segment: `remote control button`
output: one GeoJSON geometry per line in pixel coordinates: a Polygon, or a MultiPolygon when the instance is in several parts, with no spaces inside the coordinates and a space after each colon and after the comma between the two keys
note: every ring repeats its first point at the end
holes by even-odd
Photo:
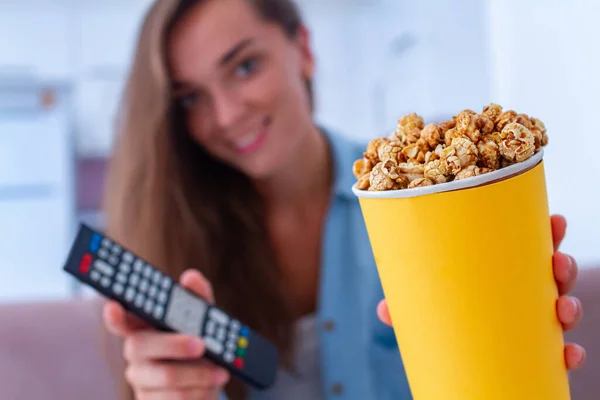
{"type": "Polygon", "coordinates": [[[100,282],[100,283],[103,287],[108,288],[110,285],[110,279],[106,277],[103,277],[100,282]]]}
{"type": "Polygon", "coordinates": [[[123,253],[122,258],[124,262],[130,264],[133,262],[134,258],[134,256],[129,252],[127,251],[123,253]]]}
{"type": "Polygon", "coordinates": [[[153,270],[151,266],[147,264],[144,269],[143,274],[144,277],[146,278],[150,278],[151,274],[152,274],[153,270]]]}
{"type": "Polygon", "coordinates": [[[170,278],[168,276],[164,276],[162,281],[161,285],[163,289],[168,290],[171,286],[172,282],[170,278]]]}
{"type": "Polygon", "coordinates": [[[209,314],[211,318],[218,322],[218,323],[223,325],[227,325],[229,321],[229,317],[224,313],[218,309],[213,307],[209,310],[209,314]]]}
{"type": "Polygon", "coordinates": [[[228,335],[228,339],[234,342],[237,340],[238,336],[236,332],[234,331],[229,331],[228,335]]]}
{"type": "Polygon", "coordinates": [[[144,311],[148,314],[152,313],[154,306],[154,302],[150,299],[148,299],[145,304],[144,307],[144,311]]]}
{"type": "Polygon", "coordinates": [[[197,335],[201,333],[206,313],[207,305],[203,300],[177,285],[172,289],[165,316],[165,322],[170,328],[185,334],[197,335]]]}
{"type": "Polygon", "coordinates": [[[246,349],[244,348],[237,348],[236,353],[236,355],[242,358],[244,357],[246,353],[246,349]]]}
{"type": "Polygon", "coordinates": [[[148,296],[154,298],[155,298],[158,292],[158,288],[156,286],[153,285],[149,288],[148,292],[148,296]]]}
{"type": "Polygon", "coordinates": [[[113,286],[113,292],[119,296],[123,294],[124,290],[124,286],[120,283],[115,283],[113,286]]]}
{"type": "Polygon", "coordinates": [[[114,266],[117,266],[119,262],[118,257],[111,255],[108,260],[109,263],[114,266]]]}
{"type": "Polygon", "coordinates": [[[215,321],[209,319],[206,324],[206,334],[210,336],[214,336],[216,331],[216,325],[215,321]]]}
{"type": "Polygon", "coordinates": [[[136,292],[133,288],[129,287],[128,287],[125,293],[125,300],[129,302],[133,301],[134,298],[136,294],[136,292]]]}
{"type": "Polygon", "coordinates": [[[221,354],[223,351],[223,347],[222,343],[211,337],[206,337],[202,340],[204,340],[206,348],[210,350],[212,352],[216,354],[221,354]]]}
{"type": "Polygon", "coordinates": [[[156,319],[160,319],[163,317],[164,313],[164,307],[160,305],[157,305],[154,310],[154,312],[153,314],[156,319]]]}
{"type": "Polygon", "coordinates": [[[231,363],[234,359],[235,358],[234,354],[228,351],[223,356],[224,361],[228,362],[226,363],[231,363]]]}
{"type": "Polygon", "coordinates": [[[99,250],[98,251],[98,257],[103,258],[101,259],[107,260],[109,258],[109,254],[107,250],[103,248],[99,250]]]}
{"type": "Polygon", "coordinates": [[[236,358],[233,363],[235,367],[239,369],[243,368],[244,363],[242,359],[240,358],[236,358]]]}
{"type": "Polygon", "coordinates": [[[236,331],[236,332],[240,329],[241,325],[239,321],[234,319],[234,320],[231,321],[230,327],[231,329],[236,331]]]}
{"type": "Polygon", "coordinates": [[[246,327],[242,327],[240,330],[239,334],[242,336],[246,336],[246,338],[249,334],[249,329],[246,327]]]}
{"type": "Polygon", "coordinates": [[[124,262],[121,262],[119,266],[119,269],[124,273],[128,274],[131,270],[131,266],[128,264],[124,262]]]}
{"type": "Polygon", "coordinates": [[[232,352],[236,350],[237,346],[235,342],[229,341],[226,343],[226,347],[228,351],[232,352]]]}
{"type": "Polygon", "coordinates": [[[114,244],[112,248],[112,253],[116,255],[119,255],[121,253],[122,249],[118,244],[114,244]]]}
{"type": "Polygon", "coordinates": [[[145,301],[145,297],[142,293],[138,293],[135,299],[135,303],[134,303],[136,307],[142,307],[145,301]]]}
{"type": "Polygon", "coordinates": [[[148,291],[149,285],[148,281],[144,279],[140,282],[139,286],[139,290],[144,293],[148,291]]]}
{"type": "Polygon", "coordinates": [[[165,291],[163,290],[159,292],[158,297],[158,302],[164,305],[167,301],[167,295],[165,291]]]}
{"type": "Polygon", "coordinates": [[[128,280],[126,275],[122,273],[118,273],[116,277],[116,280],[121,283],[124,284],[126,284],[128,280]]]}
{"type": "Polygon", "coordinates": [[[94,253],[97,252],[100,247],[102,237],[98,234],[96,232],[93,236],[89,246],[90,251],[94,253]]]}
{"type": "Polygon", "coordinates": [[[144,264],[140,259],[136,259],[133,265],[133,269],[134,271],[140,273],[142,269],[144,264]]]}
{"type": "Polygon", "coordinates": [[[159,283],[162,276],[161,272],[157,270],[155,270],[152,277],[152,282],[156,284],[158,284],[159,283]]]}
{"type": "Polygon", "coordinates": [[[242,337],[238,339],[238,346],[241,348],[246,348],[248,344],[248,342],[246,338],[242,337]]]}
{"type": "Polygon", "coordinates": [[[139,275],[135,274],[136,273],[130,275],[129,280],[130,285],[135,286],[137,286],[140,280],[140,279],[139,275]]]}
{"type": "Polygon", "coordinates": [[[112,244],[112,243],[109,238],[104,238],[102,241],[102,246],[108,248],[110,248],[112,244]]]}
{"type": "Polygon", "coordinates": [[[226,331],[222,326],[218,331],[216,337],[218,340],[222,342],[225,341],[226,335],[226,331]]]}
{"type": "Polygon", "coordinates": [[[90,274],[90,277],[92,281],[97,282],[101,279],[101,274],[96,270],[92,270],[90,274]]]}
{"type": "Polygon", "coordinates": [[[89,272],[91,264],[92,264],[92,257],[91,255],[86,253],[87,254],[84,254],[80,262],[80,268],[79,268],[81,273],[86,274],[89,272]]]}
{"type": "Polygon", "coordinates": [[[113,267],[108,264],[102,260],[98,259],[94,261],[94,268],[106,275],[111,276],[113,276],[115,272],[113,267]]]}

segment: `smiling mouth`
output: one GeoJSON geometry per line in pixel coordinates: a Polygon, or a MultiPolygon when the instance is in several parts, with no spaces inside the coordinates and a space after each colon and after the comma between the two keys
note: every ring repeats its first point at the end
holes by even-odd
{"type": "Polygon", "coordinates": [[[247,154],[255,151],[261,146],[268,134],[269,130],[268,130],[270,123],[270,118],[265,118],[265,119],[259,128],[243,136],[238,139],[233,141],[234,146],[236,151],[241,154],[247,154]]]}

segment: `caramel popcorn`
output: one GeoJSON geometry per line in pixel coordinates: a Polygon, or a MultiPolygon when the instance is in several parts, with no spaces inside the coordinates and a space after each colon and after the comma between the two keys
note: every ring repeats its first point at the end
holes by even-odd
{"type": "Polygon", "coordinates": [[[502,112],[502,107],[496,104],[493,103],[483,108],[482,115],[484,115],[487,117],[494,123],[498,117],[502,112]]]}
{"type": "Polygon", "coordinates": [[[403,147],[400,141],[395,140],[390,142],[379,147],[378,156],[380,161],[385,161],[390,159],[398,162],[402,162],[406,161],[406,156],[402,153],[403,147]]]}
{"type": "Polygon", "coordinates": [[[429,179],[436,183],[443,183],[448,181],[448,177],[450,174],[446,163],[444,163],[440,160],[435,160],[426,164],[424,168],[424,177],[429,179]]]}
{"type": "Polygon", "coordinates": [[[395,190],[407,188],[408,184],[408,179],[398,170],[396,161],[388,160],[387,161],[376,164],[370,173],[369,190],[374,191],[391,190],[395,190]]]}
{"type": "Polygon", "coordinates": [[[470,110],[460,111],[456,120],[456,131],[461,135],[463,135],[471,139],[471,141],[476,143],[478,141],[481,134],[479,129],[477,125],[478,117],[473,111],[470,110]]]}
{"type": "Polygon", "coordinates": [[[357,188],[361,190],[379,191],[386,190],[404,190],[466,179],[488,173],[527,160],[548,143],[547,129],[541,120],[513,110],[504,111],[500,105],[492,103],[483,108],[481,114],[469,109],[463,110],[449,120],[426,124],[422,117],[415,113],[408,114],[398,120],[397,129],[387,138],[375,138],[369,142],[362,159],[356,160],[353,166],[353,172],[357,180],[357,188]]]}
{"type": "Polygon", "coordinates": [[[368,143],[364,157],[370,160],[374,163],[379,162],[379,149],[390,142],[390,139],[386,138],[374,138],[368,143]]]}
{"type": "Polygon", "coordinates": [[[457,128],[452,128],[448,130],[447,130],[444,135],[444,142],[446,146],[450,146],[451,143],[454,138],[457,138],[462,136],[460,132],[459,132],[457,128]]]}
{"type": "Polygon", "coordinates": [[[363,159],[359,159],[354,162],[353,169],[353,173],[356,178],[359,179],[364,175],[369,173],[371,170],[373,166],[373,162],[369,159],[365,157],[363,159]]]}
{"type": "Polygon", "coordinates": [[[495,121],[495,130],[499,132],[501,132],[507,124],[511,123],[517,115],[518,114],[514,111],[510,110],[511,111],[507,111],[500,114],[495,121]]]}
{"type": "Polygon", "coordinates": [[[443,136],[443,130],[441,126],[437,124],[429,124],[425,126],[421,132],[421,138],[431,149],[435,149],[438,144],[441,143],[443,136]]]}
{"type": "Polygon", "coordinates": [[[452,140],[450,148],[454,149],[456,155],[460,161],[461,168],[464,168],[470,165],[475,165],[478,159],[478,150],[474,143],[468,139],[464,138],[456,138],[452,140]]]}
{"type": "Polygon", "coordinates": [[[424,178],[419,178],[412,180],[408,186],[408,188],[412,188],[430,186],[435,184],[432,180],[422,177],[424,178]]]}
{"type": "Polygon", "coordinates": [[[460,180],[480,175],[484,174],[488,172],[491,172],[492,170],[488,168],[481,168],[475,165],[469,165],[469,166],[463,169],[458,173],[456,174],[455,179],[456,180],[460,180]]]}
{"type": "Polygon", "coordinates": [[[359,178],[358,177],[357,188],[360,190],[368,190],[370,187],[370,174],[368,173],[366,174],[365,174],[359,178]]]}
{"type": "Polygon", "coordinates": [[[401,142],[404,146],[416,143],[419,138],[420,138],[421,132],[424,126],[424,119],[415,113],[412,113],[405,116],[398,121],[396,131],[391,134],[390,139],[393,140],[397,140],[401,142]]]}
{"type": "Polygon", "coordinates": [[[480,141],[477,145],[479,154],[478,166],[495,170],[500,168],[500,160],[501,156],[498,144],[501,140],[496,141],[491,135],[485,135],[480,141]]]}
{"type": "Polygon", "coordinates": [[[535,152],[535,139],[533,133],[526,127],[517,123],[510,123],[502,130],[501,135],[503,139],[500,145],[500,152],[507,160],[512,161],[521,162],[531,157],[535,152]]]}

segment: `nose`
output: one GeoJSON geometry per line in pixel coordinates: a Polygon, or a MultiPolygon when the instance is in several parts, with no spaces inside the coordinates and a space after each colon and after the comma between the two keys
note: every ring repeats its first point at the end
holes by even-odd
{"type": "Polygon", "coordinates": [[[213,97],[213,111],[216,124],[222,129],[228,129],[235,125],[242,117],[245,111],[245,107],[241,98],[234,93],[228,93],[226,90],[213,97]]]}

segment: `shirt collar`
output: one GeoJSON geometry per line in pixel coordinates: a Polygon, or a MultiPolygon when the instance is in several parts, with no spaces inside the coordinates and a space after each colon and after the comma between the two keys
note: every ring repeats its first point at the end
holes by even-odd
{"type": "Polygon", "coordinates": [[[351,187],[355,184],[356,180],[352,172],[352,167],[355,160],[361,157],[363,152],[358,145],[349,139],[336,132],[325,128],[320,128],[328,140],[333,160],[334,176],[334,193],[336,197],[353,199],[355,197],[351,187]]]}

